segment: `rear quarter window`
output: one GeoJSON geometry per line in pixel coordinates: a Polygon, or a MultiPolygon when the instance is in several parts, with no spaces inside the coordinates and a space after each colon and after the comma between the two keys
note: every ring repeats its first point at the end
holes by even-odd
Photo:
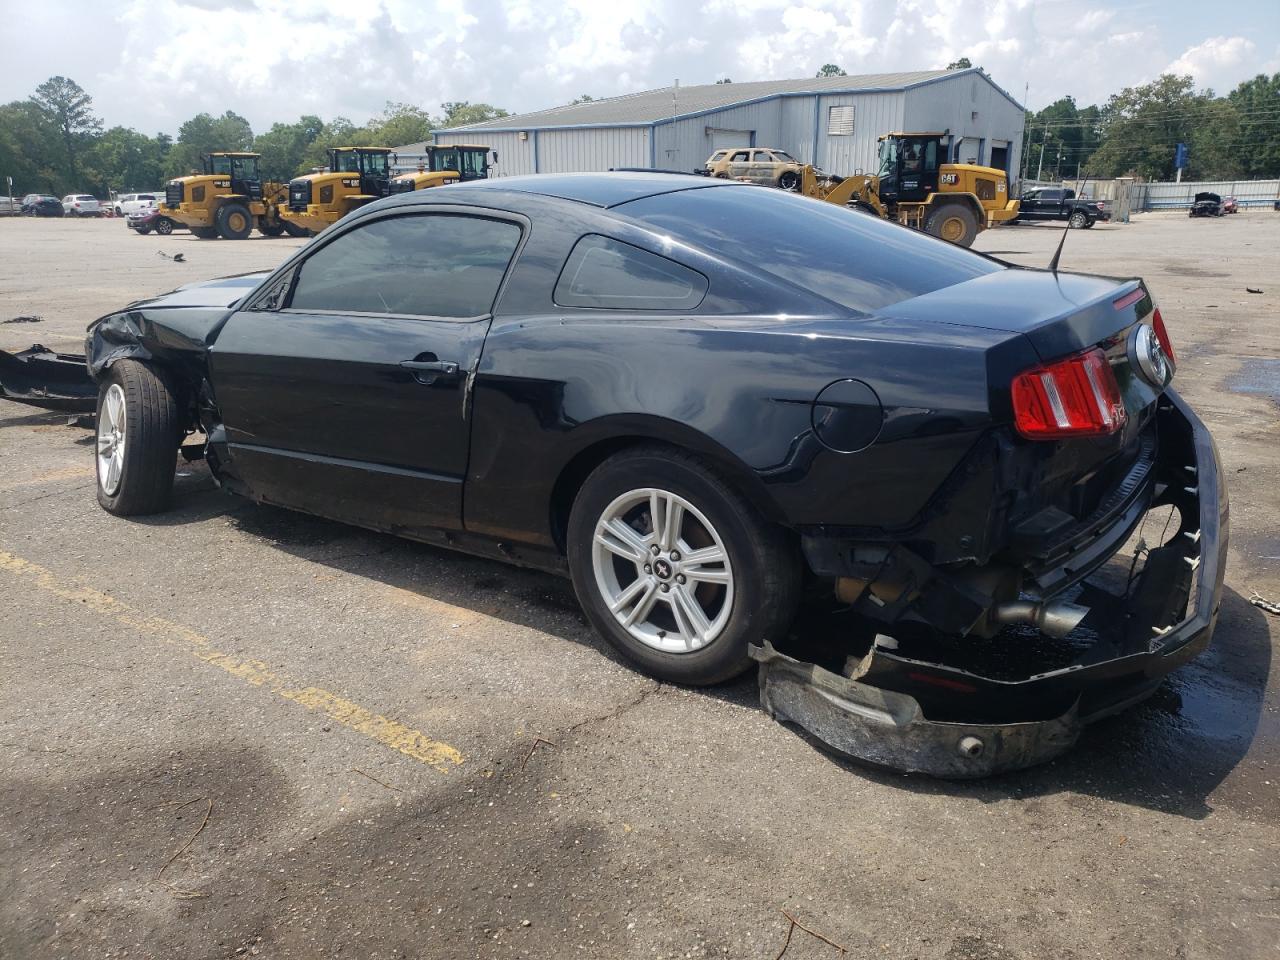
{"type": "Polygon", "coordinates": [[[667,258],[617,240],[598,235],[587,235],[580,239],[568,257],[553,294],[554,302],[562,306],[640,311],[659,310],[687,310],[696,307],[706,295],[708,281],[702,274],[667,258]]]}
{"type": "Polygon", "coordinates": [[[819,200],[747,186],[721,186],[667,193],[619,205],[615,211],[717,255],[728,257],[745,266],[806,289],[834,303],[858,312],[870,313],[902,301],[1005,268],[967,250],[904,227],[819,200]]]}

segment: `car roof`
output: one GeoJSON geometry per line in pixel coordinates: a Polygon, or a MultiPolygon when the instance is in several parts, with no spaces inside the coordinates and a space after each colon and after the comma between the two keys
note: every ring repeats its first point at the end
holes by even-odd
{"type": "MultiPolygon", "coordinates": [[[[557,198],[603,208],[609,208],[643,198],[693,189],[751,188],[747,185],[690,174],[633,172],[547,174],[487,179],[449,186],[446,192],[430,198],[442,202],[459,199],[469,202],[480,202],[492,191],[508,191],[557,198]]],[[[397,199],[404,203],[422,202],[421,193],[414,192],[398,195],[397,199]]]]}

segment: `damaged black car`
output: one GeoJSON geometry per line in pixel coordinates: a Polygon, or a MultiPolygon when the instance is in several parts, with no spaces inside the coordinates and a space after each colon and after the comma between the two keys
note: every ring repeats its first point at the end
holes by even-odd
{"type": "Polygon", "coordinates": [[[170,502],[176,451],[204,460],[225,490],[259,501],[569,576],[591,625],[640,669],[671,683],[717,684],[758,665],[764,706],[835,750],[873,763],[949,777],[979,776],[1048,759],[1071,746],[1084,724],[1149,696],[1167,673],[1206,647],[1217,615],[1227,540],[1227,502],[1215,447],[1205,427],[1171,387],[1176,355],[1159,310],[1143,282],[1015,267],[898,226],[799,196],[681,175],[621,173],[504,178],[385,198],[350,215],[271,273],[197,284],[102,317],[89,328],[87,362],[99,388],[96,459],[100,504],[119,516],[161,511],[170,502]]]}

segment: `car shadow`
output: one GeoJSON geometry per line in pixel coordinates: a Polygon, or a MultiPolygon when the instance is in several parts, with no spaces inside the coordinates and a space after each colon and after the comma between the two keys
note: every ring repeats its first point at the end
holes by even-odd
{"type": "MultiPolygon", "coordinates": [[[[1076,746],[1063,757],[1042,766],[977,781],[947,781],[879,769],[831,754],[801,731],[791,728],[836,764],[857,775],[914,792],[972,798],[986,802],[1072,792],[1201,820],[1211,812],[1210,798],[1245,757],[1259,735],[1267,737],[1269,750],[1280,746],[1280,723],[1264,711],[1264,696],[1271,663],[1271,643],[1265,615],[1234,590],[1224,586],[1221,612],[1213,644],[1207,652],[1170,676],[1150,700],[1087,728],[1076,746]]],[[[283,509],[244,501],[218,491],[203,463],[183,464],[173,510],[134,521],[159,527],[198,523],[223,515],[240,532],[296,557],[415,594],[589,646],[612,662],[631,666],[589,627],[567,579],[283,509]]],[[[696,692],[740,707],[759,708],[755,670],[730,683],[696,692]]]]}

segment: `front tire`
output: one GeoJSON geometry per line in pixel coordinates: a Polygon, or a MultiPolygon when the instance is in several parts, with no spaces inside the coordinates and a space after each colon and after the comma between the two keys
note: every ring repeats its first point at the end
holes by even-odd
{"type": "Polygon", "coordinates": [[[161,511],[169,504],[174,481],[177,451],[181,436],[179,408],[173,393],[164,379],[148,366],[136,360],[120,360],[110,368],[102,380],[97,410],[96,449],[97,500],[104,509],[117,516],[145,515],[161,511]]]}
{"type": "Polygon", "coordinates": [[[254,220],[247,207],[239,203],[227,203],[219,207],[215,220],[218,234],[225,239],[234,240],[247,239],[252,229],[254,220]]]}
{"type": "Polygon", "coordinates": [[[158,235],[167,236],[172,234],[174,227],[174,222],[165,218],[159,218],[156,223],[155,229],[158,235]]]}
{"type": "Polygon", "coordinates": [[[779,177],[777,182],[779,187],[783,190],[789,192],[794,192],[798,190],[800,185],[800,175],[794,171],[784,171],[779,177]]]}
{"type": "Polygon", "coordinates": [[[962,247],[970,247],[977,235],[977,221],[971,209],[959,203],[951,202],[942,204],[928,218],[925,225],[925,231],[931,235],[962,247]]]}
{"type": "Polygon", "coordinates": [[[302,227],[287,220],[282,220],[284,231],[291,237],[298,238],[303,238],[309,236],[311,232],[306,228],[302,227]]]}
{"type": "Polygon", "coordinates": [[[260,217],[258,221],[258,228],[259,232],[268,237],[277,237],[283,235],[285,228],[281,222],[270,222],[264,217],[260,217]]]}
{"type": "Polygon", "coordinates": [[[578,598],[593,627],[628,659],[656,678],[680,684],[707,685],[729,680],[749,668],[748,644],[781,639],[794,616],[800,589],[800,560],[786,533],[762,519],[752,505],[700,459],[676,449],[655,446],[630,449],[608,459],[589,475],[574,501],[567,530],[568,564],[578,598]]]}

